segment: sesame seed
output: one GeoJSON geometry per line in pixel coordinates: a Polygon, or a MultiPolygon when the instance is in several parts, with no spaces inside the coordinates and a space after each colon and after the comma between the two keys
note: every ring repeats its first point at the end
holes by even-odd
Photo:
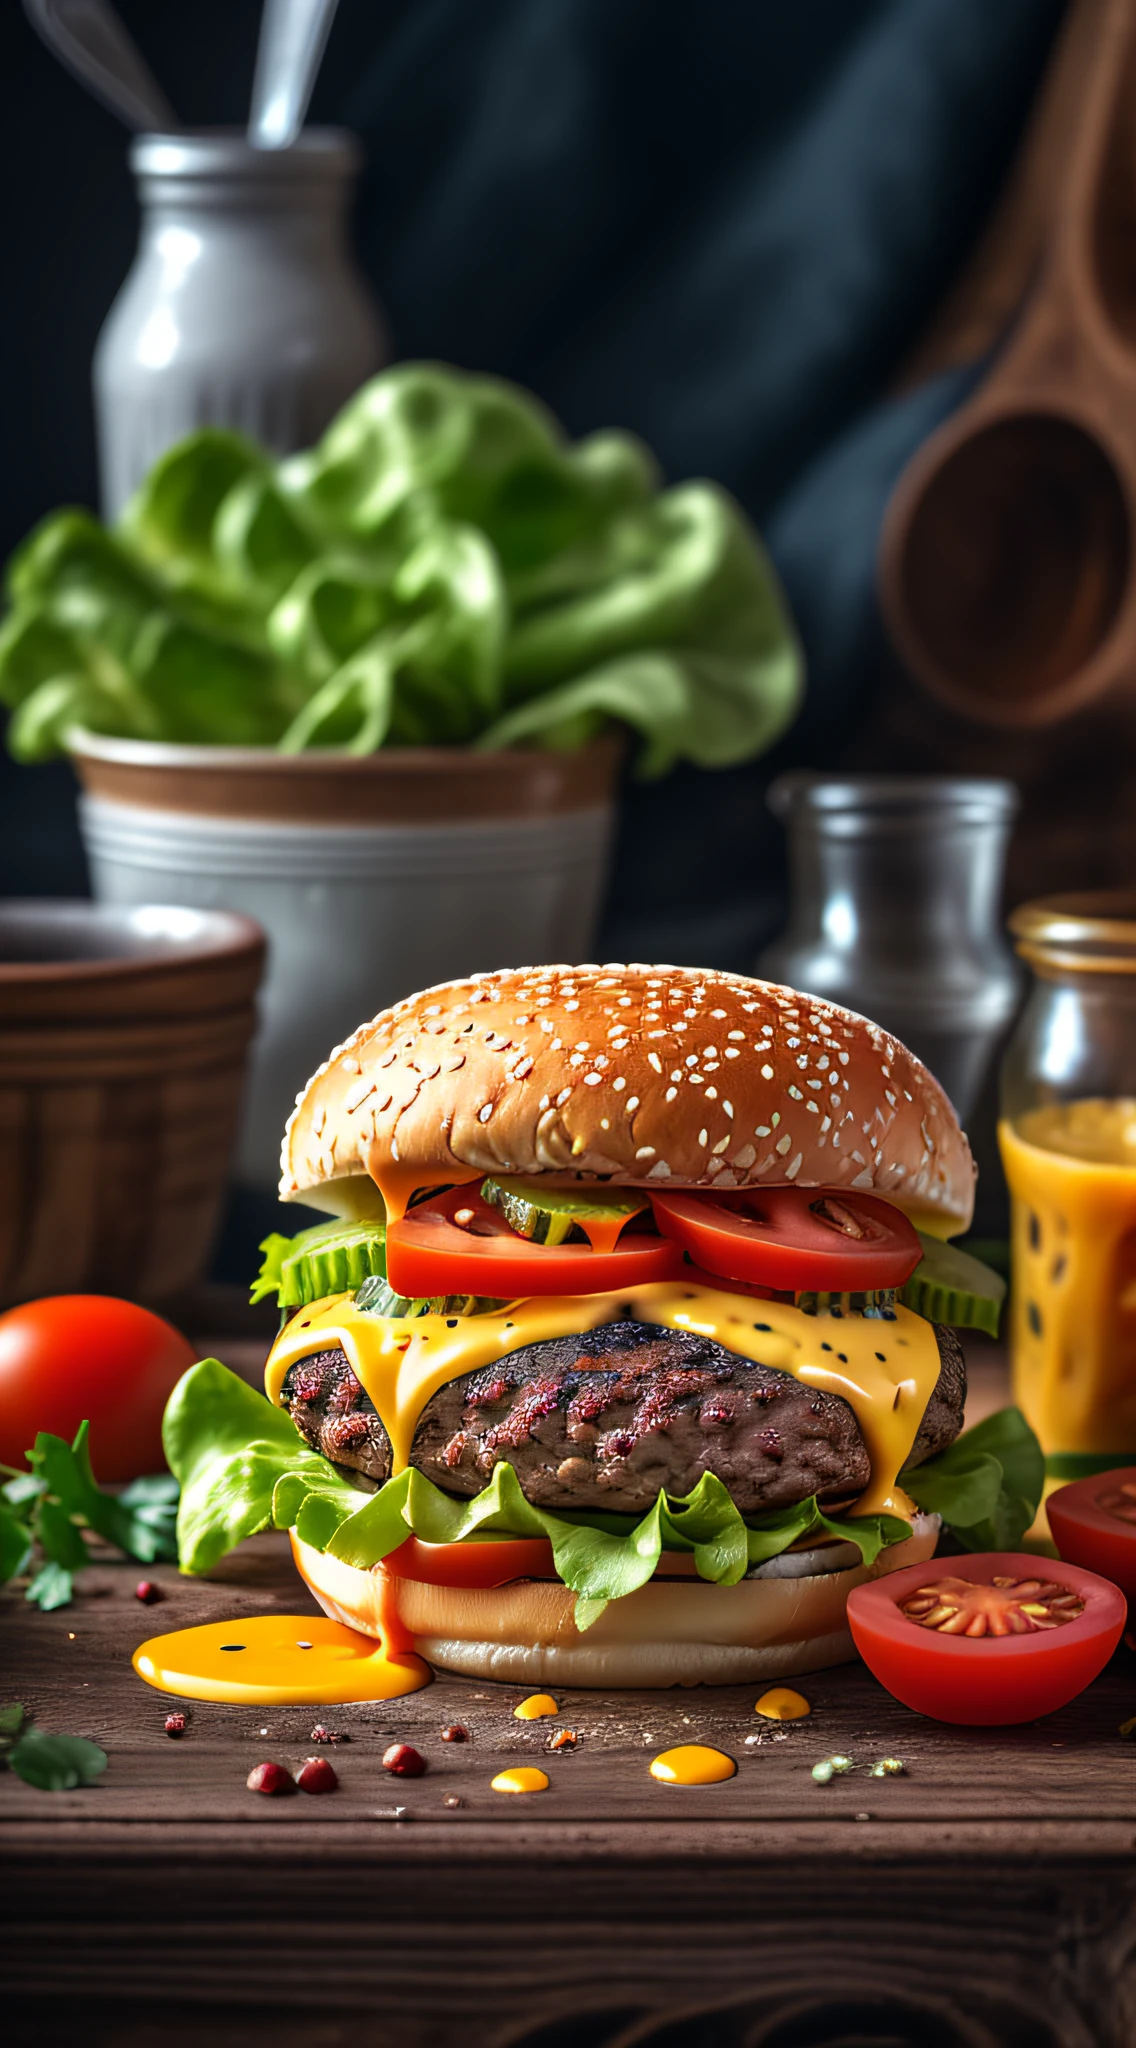
{"type": "Polygon", "coordinates": [[[639,1098],[636,1096],[630,1096],[625,1105],[626,1113],[631,1114],[639,1107],[639,1098]]]}
{"type": "Polygon", "coordinates": [[[659,1160],[649,1171],[647,1178],[670,1178],[671,1170],[668,1163],[664,1160],[659,1160]]]}
{"type": "Polygon", "coordinates": [[[840,1051],[837,1056],[839,1061],[842,1065],[848,1065],[850,1056],[846,1051],[840,1051]]]}
{"type": "Polygon", "coordinates": [[[766,1064],[761,1067],[761,1077],[767,1080],[771,1080],[774,1075],[774,1071],[771,1065],[766,1064]]]}
{"type": "Polygon", "coordinates": [[[728,1118],[733,1119],[735,1113],[733,1105],[728,1099],[723,1099],[723,1109],[728,1118]]]}
{"type": "Polygon", "coordinates": [[[647,1054],[648,1063],[651,1065],[655,1072],[661,1075],[662,1071],[662,1066],[657,1054],[652,1051],[647,1054]]]}
{"type": "Polygon", "coordinates": [[[699,1146],[705,1148],[708,1143],[708,1131],[704,1128],[698,1133],[698,1142],[699,1146]]]}
{"type": "Polygon", "coordinates": [[[486,1123],[490,1118],[493,1112],[493,1103],[487,1103],[482,1105],[478,1112],[479,1122],[486,1123]]]}
{"type": "MultiPolygon", "coordinates": [[[[340,1063],[343,1072],[348,1073],[359,1074],[361,1070],[359,1061],[353,1058],[345,1058],[340,1063]]],[[[408,1045],[413,1042],[409,1040],[405,1042],[408,1045]]]]}
{"type": "Polygon", "coordinates": [[[784,1156],[791,1148],[792,1140],[789,1134],[785,1133],[777,1142],[775,1149],[778,1154],[784,1156]]]}
{"type": "Polygon", "coordinates": [[[621,1076],[616,1076],[612,1083],[613,1089],[617,1092],[622,1091],[626,1086],[626,1082],[625,1078],[621,1076]]]}
{"type": "Polygon", "coordinates": [[[606,1131],[610,1129],[610,1121],[607,1117],[600,1119],[600,1128],[606,1131]]]}
{"type": "Polygon", "coordinates": [[[600,1085],[603,1077],[599,1073],[589,1072],[583,1076],[584,1085],[590,1086],[594,1087],[600,1085]]]}
{"type": "Polygon", "coordinates": [[[745,1035],[743,1031],[739,1030],[731,1030],[727,1035],[728,1039],[735,1041],[740,1041],[744,1042],[745,1035]]]}
{"type": "Polygon", "coordinates": [[[579,1007],[579,1003],[577,999],[573,998],[565,1002],[564,1008],[568,1011],[576,1011],[579,1007]]]}
{"type": "Polygon", "coordinates": [[[778,1126],[781,1120],[780,1112],[776,1111],[772,1113],[771,1119],[771,1123],[774,1128],[778,1126]]]}
{"type": "Polygon", "coordinates": [[[764,1138],[771,1135],[770,1127],[765,1125],[755,1127],[755,1135],[764,1138]]]}
{"type": "Polygon", "coordinates": [[[738,1049],[732,1046],[728,1046],[725,1050],[725,1057],[728,1059],[737,1059],[740,1055],[738,1049]]]}
{"type": "Polygon", "coordinates": [[[801,1090],[791,1083],[787,1092],[791,1098],[800,1101],[804,1099],[801,1090]]]}
{"type": "Polygon", "coordinates": [[[650,1146],[645,1146],[637,1149],[635,1156],[638,1159],[655,1158],[655,1148],[650,1146]]]}
{"type": "Polygon", "coordinates": [[[731,1141],[728,1134],[711,1148],[714,1155],[719,1156],[727,1150],[731,1141]]]}
{"type": "Polygon", "coordinates": [[[706,1089],[706,1098],[710,1100],[717,1100],[717,1089],[711,1086],[706,1089]]]}
{"type": "Polygon", "coordinates": [[[756,1152],[752,1144],[747,1143],[734,1157],[733,1164],[740,1169],[745,1169],[752,1165],[756,1158],[756,1152]]]}
{"type": "Polygon", "coordinates": [[[671,1086],[666,1090],[665,1101],[669,1103],[674,1100],[678,1093],[677,1087],[671,1086]]]}
{"type": "Polygon", "coordinates": [[[572,1091],[571,1087],[566,1087],[561,1090],[556,1099],[556,1106],[561,1107],[566,1103],[570,1096],[572,1091]]]}

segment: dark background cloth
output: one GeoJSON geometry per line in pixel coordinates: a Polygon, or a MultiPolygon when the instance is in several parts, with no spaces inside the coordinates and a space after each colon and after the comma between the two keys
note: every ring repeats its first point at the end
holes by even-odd
{"type": "MultiPolygon", "coordinates": [[[[888,388],[978,234],[1011,158],[1063,9],[1059,0],[549,0],[341,0],[311,116],[357,129],[368,151],[356,212],[356,248],[388,315],[397,352],[505,374],[538,391],[575,435],[610,424],[636,429],[655,449],[670,480],[705,474],[728,484],[765,531],[809,657],[809,701],[792,732],[765,761],[713,775],[683,768],[658,785],[629,785],[600,957],[662,958],[746,969],[783,919],[783,848],[762,796],[771,774],[788,765],[835,766],[864,715],[885,657],[871,586],[878,526],[891,483],[912,449],[958,401],[974,373],[955,374],[896,399],[888,388]]],[[[132,260],[137,220],[123,132],[43,50],[14,0],[0,7],[0,185],[6,258],[0,342],[0,554],[60,501],[97,502],[88,366],[98,328],[132,260]]],[[[119,0],[122,14],[186,122],[243,122],[248,108],[259,0],[119,0]]],[[[86,892],[69,767],[16,768],[4,757],[0,770],[0,891],[8,895],[86,892]]]]}

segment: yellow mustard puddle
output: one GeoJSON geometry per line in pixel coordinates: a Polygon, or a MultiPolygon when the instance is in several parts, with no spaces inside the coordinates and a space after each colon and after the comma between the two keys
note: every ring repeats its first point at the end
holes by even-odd
{"type": "Polygon", "coordinates": [[[537,1693],[529,1696],[518,1704],[513,1710],[515,1718],[528,1721],[559,1714],[559,1706],[553,1697],[545,1693],[537,1693]]]}
{"type": "Polygon", "coordinates": [[[499,1793],[510,1794],[534,1793],[547,1789],[550,1781],[546,1773],[538,1768],[521,1766],[509,1768],[498,1773],[491,1781],[491,1789],[499,1793]]]}
{"type": "Polygon", "coordinates": [[[511,1304],[499,1314],[455,1317],[386,1318],[358,1311],[346,1294],[309,1305],[287,1326],[270,1353],[264,1377],[268,1398],[278,1404],[288,1366],[322,1348],[340,1347],[388,1431],[395,1474],[409,1462],[416,1425],[430,1399],[446,1384],[532,1343],[587,1330],[626,1316],[707,1336],[742,1357],[788,1373],[806,1384],[844,1397],[857,1417],[871,1462],[871,1479],[852,1512],[865,1514],[891,1510],[910,1519],[913,1509],[896,1482],[939,1376],[940,1360],[932,1325],[901,1306],[889,1320],[823,1311],[810,1316],[788,1304],[742,1297],[724,1290],[676,1282],[629,1288],[618,1293],[532,1298],[511,1304]]]}
{"type": "Polygon", "coordinates": [[[1136,1100],[1091,1098],[1036,1109],[998,1127],[1002,1156],[1012,1199],[1011,1355],[1015,1395],[1046,1451],[1130,1455],[1136,1448],[1136,1100]]]}
{"type": "Polygon", "coordinates": [[[811,1705],[804,1696],[791,1688],[774,1688],[769,1690],[756,1702],[754,1710],[757,1714],[775,1721],[790,1721],[807,1717],[811,1712],[811,1705]]]}
{"type": "Polygon", "coordinates": [[[431,1672],[423,1660],[411,1652],[388,1653],[381,1642],[325,1617],[272,1615],[211,1623],[150,1638],[134,1653],[133,1666],[140,1677],[160,1691],[203,1701],[257,1705],[332,1705],[403,1697],[430,1682],[431,1672]]]}
{"type": "Polygon", "coordinates": [[[650,1765],[650,1773],[658,1782],[688,1786],[696,1786],[725,1781],[735,1775],[737,1767],[733,1759],[713,1747],[697,1744],[686,1744],[670,1749],[655,1757],[650,1765]]]}

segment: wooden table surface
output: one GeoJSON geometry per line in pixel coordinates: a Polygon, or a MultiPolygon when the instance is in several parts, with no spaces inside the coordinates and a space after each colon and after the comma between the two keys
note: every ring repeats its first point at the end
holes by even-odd
{"type": "MultiPolygon", "coordinates": [[[[1005,1731],[948,1730],[903,1710],[857,1665],[803,1679],[811,1717],[777,1728],[754,1717],[755,1687],[648,1693],[561,1691],[559,1720],[522,1724],[511,1713],[522,1689],[442,1677],[408,1700],[325,1711],[192,1705],[187,1735],[175,1743],[162,1729],[169,1701],[133,1676],[130,1652],[147,1635],[213,1618],[315,1611],[279,1537],[262,1537],[225,1562],[208,1584],[159,1569],[165,1602],[145,1609],[132,1596],[139,1568],[109,1559],[91,1565],[74,1606],[44,1616],[9,1589],[0,1599],[4,1698],[21,1698],[45,1729],[92,1736],[111,1759],[96,1787],[46,1795],[0,1775],[0,1969],[8,2047],[69,2041],[103,2048],[185,2048],[198,2042],[461,2048],[632,2048],[1131,2048],[1136,2041],[1136,1747],[1119,1740],[1118,1725],[1136,1712],[1136,1656],[1125,1649],[1086,1695],[1044,1722],[1005,1731]],[[351,1739],[331,1750],[341,1788],[328,1798],[263,1799],[245,1790],[247,1770],[267,1756],[295,1766],[321,1717],[351,1739]],[[704,1739],[737,1758],[737,1776],[704,1790],[662,1787],[647,1772],[659,1749],[704,1739]],[[548,1792],[506,1799],[488,1781],[508,1760],[546,1767],[548,1792]],[[418,1745],[430,1766],[421,1780],[392,1780],[379,1759],[394,1738],[418,1745]],[[834,1751],[851,1755],[862,1768],[821,1788],[810,1766],[834,1751]],[[905,1761],[907,1776],[872,1780],[869,1764],[889,1754],[905,1761]],[[575,1729],[577,1749],[546,1754],[551,1729],[575,1729]],[[471,1731],[468,1744],[443,1744],[440,1729],[457,1720],[471,1731]]],[[[1000,1397],[997,1362],[975,1374],[981,1407],[1000,1397]]]]}

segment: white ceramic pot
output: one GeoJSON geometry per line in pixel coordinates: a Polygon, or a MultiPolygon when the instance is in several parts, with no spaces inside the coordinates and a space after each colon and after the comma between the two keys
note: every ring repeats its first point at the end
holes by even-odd
{"type": "Polygon", "coordinates": [[[258,751],[177,747],[89,737],[75,745],[84,787],[81,821],[95,895],[106,904],[167,903],[240,910],[256,918],[269,936],[269,956],[238,1166],[241,1183],[265,1192],[275,1186],[283,1126],[298,1091],[335,1044],[382,1007],[420,988],[477,970],[588,957],[600,903],[614,823],[615,749],[607,744],[576,757],[544,754],[480,756],[440,749],[399,757],[283,757],[258,751]]]}

